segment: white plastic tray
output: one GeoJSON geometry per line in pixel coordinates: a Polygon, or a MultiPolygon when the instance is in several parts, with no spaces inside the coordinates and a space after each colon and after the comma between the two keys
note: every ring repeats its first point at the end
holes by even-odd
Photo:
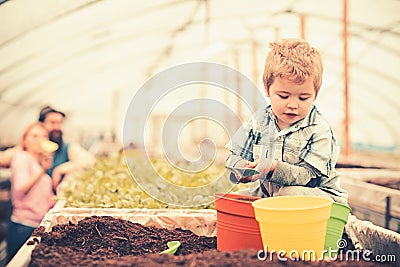
{"type": "MultiPolygon", "coordinates": [[[[185,210],[163,209],[116,209],[110,208],[106,209],[70,208],[62,208],[63,203],[57,203],[55,207],[46,214],[40,225],[45,227],[45,231],[50,231],[53,226],[60,224],[65,224],[71,222],[75,224],[79,221],[87,217],[94,216],[111,216],[115,218],[127,219],[127,220],[147,226],[151,226],[170,229],[180,228],[186,230],[190,230],[194,233],[201,236],[216,236],[216,210],[185,210]]],[[[31,236],[6,267],[24,267],[29,265],[32,251],[36,245],[27,245],[27,243],[35,238],[31,236]]]]}

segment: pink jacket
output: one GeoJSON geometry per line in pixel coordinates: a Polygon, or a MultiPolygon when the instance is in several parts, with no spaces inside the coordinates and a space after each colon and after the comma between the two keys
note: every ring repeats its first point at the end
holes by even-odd
{"type": "Polygon", "coordinates": [[[24,193],[19,190],[24,183],[25,182],[39,172],[41,167],[37,161],[32,155],[25,151],[21,151],[14,156],[12,161],[11,168],[12,173],[11,182],[11,196],[13,207],[13,211],[11,216],[11,220],[18,223],[34,227],[37,227],[40,223],[44,216],[54,204],[54,194],[52,188],[52,182],[50,176],[44,173],[31,188],[28,192],[24,193]]]}

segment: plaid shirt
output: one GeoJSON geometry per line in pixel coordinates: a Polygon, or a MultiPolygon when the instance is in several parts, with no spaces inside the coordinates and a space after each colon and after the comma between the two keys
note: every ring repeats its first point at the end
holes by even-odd
{"type": "MultiPolygon", "coordinates": [[[[226,146],[233,154],[250,161],[254,161],[253,150],[254,145],[262,145],[266,148],[266,158],[277,159],[277,164],[274,172],[263,179],[260,179],[260,183],[270,183],[282,186],[295,185],[301,185],[311,187],[318,187],[335,195],[347,198],[347,192],[340,188],[340,178],[335,168],[338,155],[340,150],[333,132],[328,123],[319,112],[314,105],[308,115],[303,119],[280,131],[276,119],[271,110],[271,106],[256,111],[242,126],[235,134],[226,146]]],[[[265,190],[264,186],[260,187],[265,190]]]]}

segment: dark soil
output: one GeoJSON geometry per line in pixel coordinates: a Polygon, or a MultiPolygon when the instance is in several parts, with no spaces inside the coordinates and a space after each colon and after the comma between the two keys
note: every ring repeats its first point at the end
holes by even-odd
{"type": "MultiPolygon", "coordinates": [[[[41,237],[41,243],[38,238],[29,243],[36,246],[32,253],[31,261],[29,266],[132,266],[236,266],[285,266],[289,265],[294,266],[377,266],[376,262],[354,261],[342,261],[338,260],[330,262],[326,261],[312,262],[293,261],[289,262],[279,261],[276,257],[272,258],[267,254],[266,260],[259,259],[255,250],[245,250],[231,253],[218,251],[216,247],[216,237],[201,237],[194,234],[190,231],[180,229],[170,230],[144,226],[124,220],[107,216],[101,217],[93,216],[85,219],[76,224],[57,225],[49,232],[44,232],[44,228],[38,228],[33,235],[41,237]],[[175,255],[159,254],[162,250],[167,249],[166,242],[178,239],[181,243],[175,255]]],[[[344,235],[348,242],[347,250],[354,249],[352,242],[344,235]]]]}
{"type": "Polygon", "coordinates": [[[77,224],[71,224],[57,225],[53,227],[51,232],[44,232],[43,229],[38,229],[34,234],[42,237],[41,241],[35,248],[32,255],[31,266],[47,266],[51,265],[49,254],[57,259],[54,263],[54,265],[60,266],[59,255],[67,261],[60,265],[65,266],[70,264],[77,265],[81,260],[88,259],[93,259],[102,260],[129,255],[141,255],[154,253],[158,253],[168,248],[166,244],[169,241],[177,240],[181,242],[181,246],[177,250],[176,255],[184,255],[202,252],[207,250],[216,248],[216,237],[203,237],[195,235],[191,231],[179,229],[169,230],[162,228],[148,227],[125,220],[115,218],[108,216],[94,216],[83,219],[77,224]],[[79,261],[73,259],[78,257],[79,261]]]}

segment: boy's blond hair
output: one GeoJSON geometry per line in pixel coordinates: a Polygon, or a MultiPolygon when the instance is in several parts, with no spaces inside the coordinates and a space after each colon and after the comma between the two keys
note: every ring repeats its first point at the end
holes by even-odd
{"type": "Polygon", "coordinates": [[[316,95],[317,95],[322,83],[322,78],[323,66],[320,54],[317,50],[309,45],[309,43],[302,39],[284,39],[278,42],[274,42],[270,43],[270,48],[272,49],[268,54],[265,65],[263,80],[265,88],[268,92],[271,85],[276,77],[288,79],[297,84],[302,84],[308,76],[312,78],[316,95]]]}

